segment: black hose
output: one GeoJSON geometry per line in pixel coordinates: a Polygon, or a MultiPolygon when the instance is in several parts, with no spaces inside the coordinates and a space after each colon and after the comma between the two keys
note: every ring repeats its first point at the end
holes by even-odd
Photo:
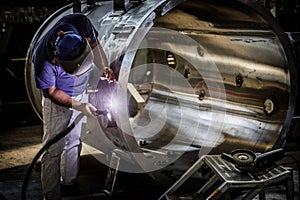
{"type": "Polygon", "coordinates": [[[46,150],[52,145],[68,134],[84,116],[84,114],[80,113],[75,119],[71,125],[69,126],[63,131],[58,134],[52,139],[47,142],[38,152],[33,159],[27,170],[27,171],[23,180],[22,188],[21,193],[21,200],[26,200],[26,192],[28,184],[31,174],[33,168],[35,164],[39,158],[43,153],[46,150]]]}

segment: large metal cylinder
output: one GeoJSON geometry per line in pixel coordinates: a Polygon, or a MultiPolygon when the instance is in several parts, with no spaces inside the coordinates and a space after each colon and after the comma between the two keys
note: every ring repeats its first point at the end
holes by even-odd
{"type": "MultiPolygon", "coordinates": [[[[295,65],[288,39],[271,14],[256,1],[236,0],[225,1],[219,0],[189,0],[185,1],[175,0],[148,0],[125,6],[125,10],[113,11],[113,2],[102,2],[92,10],[86,13],[99,32],[99,40],[106,54],[107,59],[117,78],[117,83],[113,92],[112,111],[117,127],[106,127],[100,119],[98,123],[89,119],[87,125],[89,130],[83,134],[84,142],[106,153],[116,150],[139,166],[139,169],[126,166],[119,166],[122,170],[131,172],[144,171],[148,172],[163,168],[182,160],[183,165],[189,166],[197,157],[207,153],[228,152],[237,148],[246,148],[261,152],[283,146],[291,124],[296,101],[296,78],[295,65]],[[195,158],[189,154],[194,152],[195,158]]],[[[61,16],[72,12],[71,7],[65,7],[54,14],[44,23],[33,39],[27,55],[26,72],[26,80],[28,93],[33,106],[41,118],[40,92],[34,87],[33,78],[32,53],[38,40],[61,16]]],[[[91,94],[91,102],[100,107],[105,103],[101,94],[91,94]]]]}

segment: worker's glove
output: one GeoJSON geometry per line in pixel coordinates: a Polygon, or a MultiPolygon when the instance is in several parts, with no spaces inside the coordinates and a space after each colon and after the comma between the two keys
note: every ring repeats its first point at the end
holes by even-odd
{"type": "Polygon", "coordinates": [[[78,106],[74,107],[74,109],[81,112],[85,115],[89,117],[97,118],[96,117],[97,114],[96,113],[97,110],[92,104],[88,103],[82,103],[78,106]]]}
{"type": "Polygon", "coordinates": [[[106,78],[108,82],[115,81],[116,80],[115,77],[113,70],[108,67],[106,67],[105,66],[104,71],[102,75],[102,77],[105,77],[106,78]]]}

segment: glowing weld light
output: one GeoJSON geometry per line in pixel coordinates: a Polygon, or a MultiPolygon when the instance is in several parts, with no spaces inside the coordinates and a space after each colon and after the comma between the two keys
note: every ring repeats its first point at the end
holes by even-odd
{"type": "Polygon", "coordinates": [[[112,117],[110,112],[108,112],[107,115],[106,115],[109,121],[112,121],[112,117]]]}

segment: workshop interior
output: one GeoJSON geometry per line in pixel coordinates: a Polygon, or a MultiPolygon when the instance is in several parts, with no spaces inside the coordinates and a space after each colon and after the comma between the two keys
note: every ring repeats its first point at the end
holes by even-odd
{"type": "Polygon", "coordinates": [[[77,120],[53,142],[42,147],[41,140],[43,133],[42,94],[35,84],[32,58],[39,40],[62,16],[78,12],[87,15],[98,32],[98,39],[106,58],[115,80],[109,85],[102,86],[102,79],[97,75],[91,77],[93,83],[86,90],[90,102],[98,108],[98,118],[87,118],[82,128],[81,139],[84,143],[79,174],[79,188],[62,195],[64,199],[140,199],[144,200],[195,199],[299,199],[300,125],[300,101],[299,97],[300,75],[300,0],[105,0],[72,0],[9,0],[0,3],[0,79],[1,83],[0,104],[0,199],[6,200],[23,199],[42,199],[39,162],[41,155],[48,147],[67,134],[76,124],[77,120]]]}

